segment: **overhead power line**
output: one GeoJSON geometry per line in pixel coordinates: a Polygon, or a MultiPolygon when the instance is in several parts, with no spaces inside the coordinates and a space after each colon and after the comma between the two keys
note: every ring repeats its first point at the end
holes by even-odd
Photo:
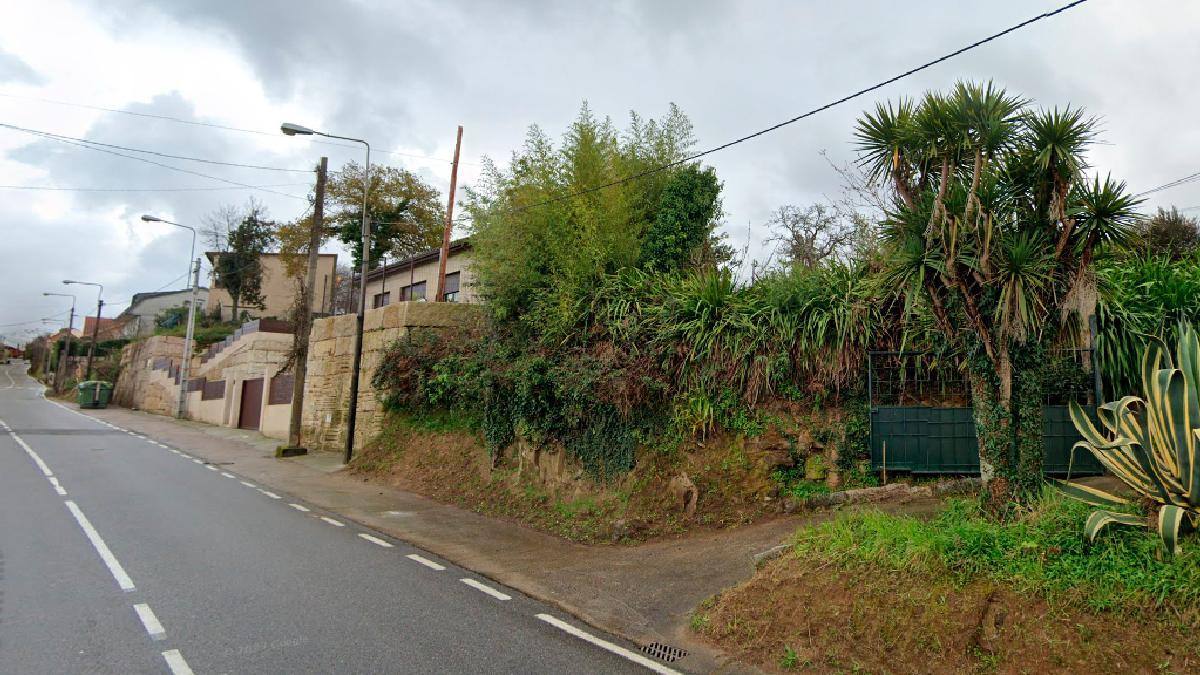
{"type": "MultiPolygon", "coordinates": [[[[176,123],[210,128],[234,132],[246,133],[276,138],[279,132],[270,132],[254,129],[242,128],[218,124],[185,119],[166,115],[146,113],[36,97],[21,96],[4,93],[0,93],[0,97],[35,101],[48,104],[92,110],[103,112],[167,121],[176,123]]],[[[418,159],[437,161],[449,164],[454,161],[450,159],[412,153],[375,149],[374,152],[418,159]]],[[[311,143],[340,147],[358,149],[360,146],[329,141],[310,139],[311,143]]]]}
{"type": "Polygon", "coordinates": [[[67,136],[39,130],[30,129],[6,123],[0,123],[0,128],[5,128],[38,136],[81,143],[126,151],[152,155],[164,158],[196,162],[214,165],[282,172],[301,173],[313,173],[313,169],[294,169],[246,164],[171,154],[152,150],[139,149],[81,138],[67,136]]]}
{"type": "Polygon", "coordinates": [[[44,186],[14,185],[0,185],[0,189],[32,191],[92,192],[113,192],[117,193],[130,192],[195,192],[252,189],[259,189],[281,187],[307,186],[309,183],[287,183],[283,184],[258,185],[245,187],[233,186],[189,187],[165,188],[87,188],[44,186]]]}
{"type": "Polygon", "coordinates": [[[274,194],[294,199],[307,201],[306,197],[296,195],[267,188],[259,187],[171,165],[142,157],[126,154],[112,150],[38,132],[29,131],[30,133],[63,143],[91,150],[146,163],[170,170],[200,177],[247,189],[251,189],[274,194]]]}
{"type": "Polygon", "coordinates": [[[706,150],[694,153],[676,161],[608,182],[525,206],[508,209],[505,212],[519,212],[587,195],[647,177],[701,158],[770,133],[889,85],[970,51],[1044,19],[1053,17],[1088,1],[1084,0],[1075,0],[1056,9],[1042,13],[948,53],[896,75],[778,123],[706,150]]]}
{"type": "Polygon", "coordinates": [[[1200,171],[1158,186],[1136,194],[1135,197],[1141,197],[1182,185],[1198,181],[1200,181],[1200,171]]]}

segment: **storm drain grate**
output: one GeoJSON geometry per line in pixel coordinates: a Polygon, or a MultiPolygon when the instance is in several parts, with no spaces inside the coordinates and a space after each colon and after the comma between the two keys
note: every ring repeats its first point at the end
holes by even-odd
{"type": "Polygon", "coordinates": [[[673,662],[679,659],[687,656],[687,652],[682,649],[657,642],[653,642],[641,647],[641,649],[645,654],[665,662],[673,662]]]}

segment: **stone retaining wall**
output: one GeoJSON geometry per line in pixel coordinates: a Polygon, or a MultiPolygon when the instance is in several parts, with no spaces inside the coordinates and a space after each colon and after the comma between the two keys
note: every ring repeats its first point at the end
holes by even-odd
{"type": "MultiPolygon", "coordinates": [[[[356,324],[356,315],[342,315],[315,320],[310,339],[302,428],[303,444],[310,449],[341,450],[345,442],[351,364],[356,324]]],[[[371,379],[387,346],[414,328],[446,328],[466,324],[479,318],[479,307],[454,303],[402,302],[366,311],[355,440],[355,447],[359,448],[379,431],[382,421],[380,397],[371,386],[371,379]]]]}

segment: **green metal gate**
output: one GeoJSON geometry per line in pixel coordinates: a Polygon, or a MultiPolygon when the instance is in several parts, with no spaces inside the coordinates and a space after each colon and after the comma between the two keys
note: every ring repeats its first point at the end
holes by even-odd
{"type": "MultiPolygon", "coordinates": [[[[871,400],[871,448],[873,469],[919,473],[973,474],[979,472],[979,455],[972,408],[964,404],[970,400],[959,363],[920,352],[871,352],[869,360],[869,385],[871,400]],[[878,362],[882,359],[922,361],[914,367],[905,366],[904,378],[882,376],[878,362]]],[[[1043,426],[1046,450],[1044,469],[1046,473],[1080,475],[1103,473],[1103,468],[1087,450],[1077,450],[1072,465],[1071,448],[1080,438],[1070,419],[1066,398],[1073,398],[1085,405],[1094,419],[1094,392],[1058,392],[1044,408],[1043,426]]],[[[1081,355],[1090,360],[1089,350],[1081,355]]]]}

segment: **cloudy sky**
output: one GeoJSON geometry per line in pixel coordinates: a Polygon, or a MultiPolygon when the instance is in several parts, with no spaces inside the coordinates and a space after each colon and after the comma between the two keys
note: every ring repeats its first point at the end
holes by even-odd
{"type": "MultiPolygon", "coordinates": [[[[714,146],[825,103],[1066,2],[929,0],[905,3],[865,0],[834,3],[793,0],[615,0],[593,3],[541,0],[323,0],[43,0],[7,4],[0,27],[0,124],[171,154],[300,171],[245,169],[140,155],[197,176],[0,127],[0,335],[15,337],[68,306],[42,291],[62,291],[61,279],[80,278],[105,284],[106,317],[119,313],[134,292],[183,287],[189,233],[138,221],[142,212],[193,225],[219,205],[260,198],[278,220],[304,212],[311,167],[323,153],[334,169],[362,151],[277,134],[282,121],[371,140],[377,160],[408,168],[445,190],[456,124],[465,125],[460,183],[472,184],[485,154],[503,163],[534,122],[557,137],[584,101],[622,126],[629,111],[659,117],[673,101],[692,118],[701,147],[714,146]],[[212,177],[265,189],[236,189],[212,177]]],[[[991,79],[1044,105],[1080,104],[1103,119],[1104,142],[1091,156],[1094,169],[1121,177],[1139,191],[1200,171],[1200,39],[1200,3],[1190,0],[1094,0],[868,96],[707,158],[724,181],[724,201],[730,240],[763,257],[767,214],[781,203],[805,204],[836,196],[841,180],[827,163],[853,160],[851,129],[855,116],[876,99],[916,95],[962,78],[991,79]]],[[[1152,195],[1146,206],[1200,207],[1200,181],[1152,195]]],[[[76,287],[81,308],[94,309],[95,289],[76,287]]]]}

